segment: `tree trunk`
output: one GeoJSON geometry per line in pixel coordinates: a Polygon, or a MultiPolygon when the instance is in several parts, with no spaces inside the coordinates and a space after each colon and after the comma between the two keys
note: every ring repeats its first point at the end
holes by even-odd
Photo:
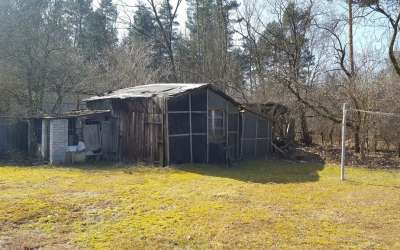
{"type": "Polygon", "coordinates": [[[301,133],[302,136],[301,141],[304,145],[308,146],[312,145],[312,137],[310,133],[308,128],[308,124],[305,111],[304,108],[304,106],[302,106],[300,112],[301,133]]]}
{"type": "Polygon", "coordinates": [[[398,157],[400,157],[400,143],[399,143],[397,148],[399,149],[397,149],[398,153],[398,157]]]}
{"type": "Polygon", "coordinates": [[[372,150],[375,154],[377,151],[377,138],[376,131],[373,136],[372,149],[372,150]]]}
{"type": "Polygon", "coordinates": [[[353,11],[352,7],[353,3],[353,0],[348,0],[348,7],[349,29],[349,51],[350,55],[349,56],[351,75],[354,80],[355,72],[354,56],[353,35],[353,11]]]}
{"type": "Polygon", "coordinates": [[[329,138],[331,147],[335,146],[334,145],[333,134],[334,130],[333,126],[332,126],[329,132],[329,138]]]}
{"type": "Polygon", "coordinates": [[[366,150],[365,145],[366,143],[364,137],[361,141],[360,148],[360,158],[362,162],[365,162],[366,158],[366,150]]]}
{"type": "Polygon", "coordinates": [[[361,142],[360,137],[360,127],[358,126],[357,125],[354,129],[354,149],[356,153],[360,153],[360,146],[361,142]]]}
{"type": "Polygon", "coordinates": [[[321,144],[324,146],[325,145],[324,134],[323,132],[320,133],[321,139],[321,144]]]}

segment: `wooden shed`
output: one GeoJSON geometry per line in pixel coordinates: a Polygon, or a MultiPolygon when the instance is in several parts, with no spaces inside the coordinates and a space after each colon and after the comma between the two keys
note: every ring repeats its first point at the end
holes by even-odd
{"type": "Polygon", "coordinates": [[[28,125],[27,121],[19,118],[11,117],[0,116],[0,159],[3,157],[7,157],[15,153],[19,153],[26,154],[28,150],[28,125]]]}
{"type": "Polygon", "coordinates": [[[265,158],[271,153],[272,131],[271,121],[259,114],[244,108],[232,98],[212,85],[208,84],[150,84],[115,91],[84,100],[89,110],[111,110],[111,115],[115,121],[115,127],[118,131],[112,134],[118,137],[113,139],[118,145],[117,156],[118,160],[123,160],[139,162],[157,163],[162,165],[188,163],[214,163],[221,164],[238,160],[256,158],[265,158]]]}
{"type": "Polygon", "coordinates": [[[80,110],[52,115],[41,115],[28,119],[33,126],[34,138],[32,144],[42,160],[54,164],[70,163],[75,161],[73,159],[73,151],[78,145],[80,141],[85,143],[85,158],[93,158],[107,160],[112,160],[116,159],[117,151],[117,142],[112,140],[119,137],[113,134],[117,132],[115,119],[111,115],[109,110],[80,110]]]}

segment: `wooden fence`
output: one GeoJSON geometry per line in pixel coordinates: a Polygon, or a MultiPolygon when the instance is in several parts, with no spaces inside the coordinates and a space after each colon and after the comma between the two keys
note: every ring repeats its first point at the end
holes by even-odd
{"type": "Polygon", "coordinates": [[[23,120],[14,118],[6,117],[0,117],[0,155],[6,155],[18,152],[19,153],[27,153],[28,149],[28,122],[23,120]]]}

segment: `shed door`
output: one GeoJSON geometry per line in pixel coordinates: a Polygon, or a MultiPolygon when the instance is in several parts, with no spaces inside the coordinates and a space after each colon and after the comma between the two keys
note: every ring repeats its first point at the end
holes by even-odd
{"type": "Polygon", "coordinates": [[[132,112],[128,132],[126,146],[127,156],[130,160],[135,161],[139,161],[151,163],[161,163],[161,159],[162,145],[163,142],[162,137],[162,114],[155,114],[139,112],[132,112]]]}

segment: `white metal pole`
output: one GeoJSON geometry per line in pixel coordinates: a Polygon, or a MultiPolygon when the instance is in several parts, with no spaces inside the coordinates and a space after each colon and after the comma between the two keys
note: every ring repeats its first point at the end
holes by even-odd
{"type": "Polygon", "coordinates": [[[346,113],[347,115],[346,103],[344,103],[343,106],[343,111],[342,128],[342,141],[341,163],[341,181],[344,181],[345,179],[345,146],[346,134],[345,136],[346,130],[346,113]]]}

